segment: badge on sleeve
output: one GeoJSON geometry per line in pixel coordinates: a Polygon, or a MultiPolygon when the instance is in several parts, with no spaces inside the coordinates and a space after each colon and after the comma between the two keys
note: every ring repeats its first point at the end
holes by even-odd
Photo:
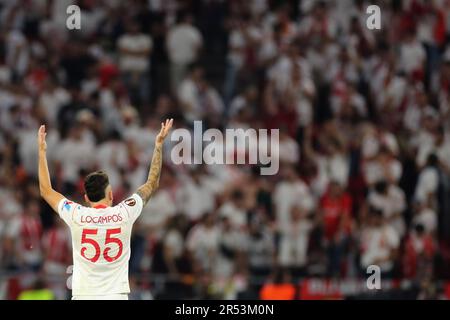
{"type": "Polygon", "coordinates": [[[130,199],[125,200],[125,204],[131,207],[135,205],[136,204],[136,200],[132,198],[128,198],[130,199]]]}
{"type": "Polygon", "coordinates": [[[68,211],[70,211],[71,206],[70,205],[74,202],[66,200],[65,200],[63,204],[63,208],[64,208],[68,211]]]}

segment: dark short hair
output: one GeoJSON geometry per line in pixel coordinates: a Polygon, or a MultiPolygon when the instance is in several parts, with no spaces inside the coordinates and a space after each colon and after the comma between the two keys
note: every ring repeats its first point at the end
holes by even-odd
{"type": "Polygon", "coordinates": [[[384,194],[386,193],[388,189],[388,185],[387,181],[383,180],[376,182],[374,186],[375,191],[379,194],[384,194]]]}
{"type": "Polygon", "coordinates": [[[383,216],[383,211],[378,208],[374,207],[375,206],[370,206],[369,209],[369,215],[371,215],[373,217],[382,218],[383,216]]]}
{"type": "Polygon", "coordinates": [[[438,157],[435,153],[432,153],[428,156],[426,164],[429,166],[434,166],[434,167],[438,166],[439,162],[439,158],[438,157]]]}
{"type": "Polygon", "coordinates": [[[243,199],[244,198],[244,194],[241,190],[237,189],[236,189],[232,192],[231,197],[232,199],[236,201],[239,201],[243,199]]]}
{"type": "Polygon", "coordinates": [[[425,232],[425,228],[423,224],[422,224],[419,223],[415,225],[414,228],[416,232],[420,235],[421,235],[425,232]]]}
{"type": "Polygon", "coordinates": [[[84,181],[84,186],[85,192],[89,200],[93,202],[97,202],[105,198],[106,194],[106,189],[109,184],[109,180],[108,176],[105,172],[101,171],[97,171],[91,173],[87,175],[84,181]]]}

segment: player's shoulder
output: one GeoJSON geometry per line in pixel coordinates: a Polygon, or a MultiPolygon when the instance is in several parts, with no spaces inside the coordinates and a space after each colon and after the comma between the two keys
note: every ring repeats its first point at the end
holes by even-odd
{"type": "Polygon", "coordinates": [[[66,198],[62,198],[64,199],[61,199],[58,205],[59,212],[60,211],[66,211],[70,212],[74,210],[75,209],[80,209],[81,207],[81,205],[73,201],[66,198]]]}
{"type": "Polygon", "coordinates": [[[141,196],[136,193],[133,193],[132,195],[127,198],[126,198],[117,205],[119,207],[123,207],[128,210],[133,209],[141,209],[143,205],[143,202],[141,196]]]}
{"type": "Polygon", "coordinates": [[[72,225],[74,221],[74,217],[78,216],[79,214],[85,207],[81,205],[80,204],[66,198],[62,198],[64,199],[61,199],[58,205],[58,211],[57,211],[59,215],[68,225],[72,225]]]}

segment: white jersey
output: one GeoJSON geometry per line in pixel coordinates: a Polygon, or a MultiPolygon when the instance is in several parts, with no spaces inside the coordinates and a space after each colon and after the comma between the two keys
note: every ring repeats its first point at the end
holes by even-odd
{"type": "Polygon", "coordinates": [[[126,294],[130,292],[128,278],[128,265],[130,257],[130,238],[133,224],[142,212],[143,202],[139,195],[135,194],[113,207],[102,206],[86,207],[63,198],[58,205],[58,212],[61,218],[67,223],[71,230],[73,250],[73,257],[72,296],[89,296],[119,294],[126,294]]]}

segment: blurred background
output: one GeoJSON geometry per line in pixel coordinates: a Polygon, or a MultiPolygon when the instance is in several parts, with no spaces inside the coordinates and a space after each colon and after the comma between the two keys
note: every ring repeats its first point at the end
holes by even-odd
{"type": "Polygon", "coordinates": [[[0,0],[0,299],[68,299],[72,261],[70,231],[40,198],[37,180],[36,128],[44,122],[47,127],[48,158],[54,187],[72,200],[83,202],[83,177],[90,171],[103,168],[109,175],[117,203],[132,193],[146,179],[156,135],[162,119],[173,117],[177,128],[191,128],[195,120],[203,120],[203,128],[280,129],[280,173],[262,177],[257,165],[174,165],[170,159],[171,141],[166,141],[165,159],[160,186],[133,229],[130,269],[131,299],[356,299],[450,299],[450,171],[450,1],[400,0],[383,1],[345,0],[333,1],[289,0],[188,0],[103,0],[0,0]],[[366,290],[366,268],[374,263],[382,269],[382,290],[366,290]],[[366,29],[366,6],[373,4],[381,6],[381,30],[366,29]],[[81,7],[81,30],[66,29],[67,9],[72,3],[81,7]]]}

